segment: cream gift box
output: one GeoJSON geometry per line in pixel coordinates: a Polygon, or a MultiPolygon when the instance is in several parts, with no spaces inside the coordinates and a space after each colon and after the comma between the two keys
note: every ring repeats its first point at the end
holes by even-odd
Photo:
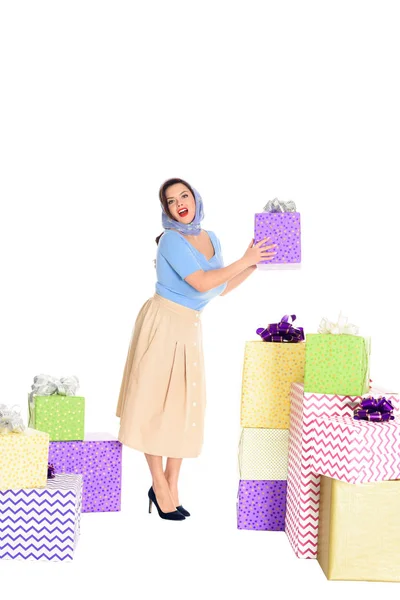
{"type": "Polygon", "coordinates": [[[287,475],[289,434],[289,430],[281,429],[251,428],[243,428],[242,431],[239,446],[239,465],[240,479],[245,480],[287,480],[287,475]]]}

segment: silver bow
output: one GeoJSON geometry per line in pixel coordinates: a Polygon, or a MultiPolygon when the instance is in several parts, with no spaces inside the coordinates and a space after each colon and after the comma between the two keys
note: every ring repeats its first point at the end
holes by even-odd
{"type": "Polygon", "coordinates": [[[4,404],[0,404],[0,434],[6,434],[12,432],[20,433],[24,431],[25,427],[22,418],[20,414],[20,409],[18,405],[18,410],[15,410],[16,405],[10,407],[4,404]]]}
{"type": "Polygon", "coordinates": [[[355,325],[348,322],[348,318],[342,315],[342,313],[340,312],[338,321],[335,323],[325,318],[324,317],[321,321],[318,329],[318,333],[323,334],[346,334],[357,335],[360,329],[355,325]]]}
{"type": "Polygon", "coordinates": [[[265,212],[296,212],[296,206],[293,200],[289,200],[285,201],[275,198],[269,201],[266,205],[263,210],[265,212]]]}
{"type": "Polygon", "coordinates": [[[33,395],[51,395],[56,394],[68,396],[75,395],[77,390],[79,387],[79,379],[75,376],[63,377],[59,379],[45,374],[42,374],[34,377],[34,382],[31,387],[32,390],[29,395],[31,404],[33,401],[33,395]]]}

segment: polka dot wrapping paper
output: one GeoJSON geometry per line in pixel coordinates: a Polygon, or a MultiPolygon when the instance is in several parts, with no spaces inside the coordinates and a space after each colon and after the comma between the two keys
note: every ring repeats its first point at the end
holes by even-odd
{"type": "Polygon", "coordinates": [[[122,444],[112,436],[106,433],[86,433],[84,441],[51,441],[49,448],[49,462],[54,465],[55,473],[82,473],[83,479],[82,512],[112,512],[121,510],[121,478],[122,456],[122,444]]]}
{"type": "Polygon", "coordinates": [[[370,338],[365,338],[357,335],[343,334],[306,334],[306,358],[304,382],[304,391],[325,394],[332,394],[346,396],[361,396],[369,392],[370,348],[370,338]]]}
{"type": "Polygon", "coordinates": [[[269,244],[277,244],[276,254],[272,259],[258,263],[259,268],[267,269],[270,265],[276,268],[280,265],[290,265],[293,267],[299,267],[301,262],[301,238],[300,213],[296,212],[278,212],[274,213],[270,212],[255,213],[254,230],[254,239],[255,243],[266,237],[270,238],[269,244]]]}
{"type": "Polygon", "coordinates": [[[66,396],[55,394],[46,396],[34,395],[31,404],[28,397],[29,415],[29,427],[31,427],[49,433],[51,441],[83,440],[84,433],[85,399],[79,396],[66,396]]]}
{"type": "Polygon", "coordinates": [[[30,428],[26,428],[23,432],[19,433],[13,432],[5,434],[0,434],[0,490],[32,488],[38,488],[45,487],[47,482],[48,455],[49,447],[49,434],[30,428]]]}
{"type": "Polygon", "coordinates": [[[251,428],[243,428],[241,435],[239,447],[239,465],[240,479],[251,480],[287,480],[288,464],[289,430],[283,429],[251,428]]]}
{"type": "Polygon", "coordinates": [[[291,384],[304,381],[305,350],[306,342],[293,343],[265,342],[256,340],[246,342],[245,347],[242,378],[241,409],[241,426],[280,429],[289,429],[290,403],[290,394],[291,384]]]}
{"type": "Polygon", "coordinates": [[[268,480],[264,481],[246,480],[240,480],[239,487],[237,505],[237,528],[240,529],[270,531],[284,531],[285,523],[287,482],[268,480]]]}

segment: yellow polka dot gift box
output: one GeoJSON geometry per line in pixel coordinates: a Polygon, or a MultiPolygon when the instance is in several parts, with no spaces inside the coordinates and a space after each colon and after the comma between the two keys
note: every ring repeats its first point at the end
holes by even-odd
{"type": "Polygon", "coordinates": [[[72,441],[84,439],[85,408],[85,397],[75,395],[76,390],[79,386],[78,378],[72,377],[57,379],[47,375],[39,375],[34,378],[34,383],[28,397],[29,420],[28,426],[48,433],[51,441],[72,441]]]}
{"type": "Polygon", "coordinates": [[[242,379],[241,406],[241,426],[277,429],[289,429],[290,401],[290,395],[291,383],[304,382],[305,350],[304,334],[302,328],[294,328],[291,323],[296,319],[296,315],[285,315],[279,323],[269,325],[264,329],[259,327],[256,332],[263,339],[254,341],[246,341],[245,346],[242,379]]]}
{"type": "Polygon", "coordinates": [[[13,431],[5,433],[0,431],[0,490],[31,488],[41,488],[47,485],[49,440],[49,434],[30,428],[26,428],[20,432],[13,431]]]}
{"type": "Polygon", "coordinates": [[[275,343],[266,343],[258,340],[245,342],[245,346],[242,381],[241,408],[241,427],[251,427],[289,429],[290,397],[290,387],[292,383],[304,381],[305,352],[305,343],[301,342],[293,344],[275,343]]]}
{"type": "Polygon", "coordinates": [[[304,392],[341,395],[342,396],[361,396],[369,392],[370,355],[371,349],[370,338],[357,335],[359,329],[354,325],[348,324],[347,318],[340,315],[337,323],[332,323],[326,319],[322,319],[317,334],[306,334],[306,359],[304,381],[304,392]]]}

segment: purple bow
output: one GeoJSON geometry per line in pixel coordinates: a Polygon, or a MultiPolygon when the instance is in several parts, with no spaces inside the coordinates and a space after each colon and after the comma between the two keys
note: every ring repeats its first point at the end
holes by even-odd
{"type": "Polygon", "coordinates": [[[48,463],[48,469],[47,478],[54,478],[55,476],[55,469],[52,463],[48,463]]]}
{"type": "Polygon", "coordinates": [[[261,336],[262,340],[266,342],[299,342],[304,340],[304,332],[302,327],[296,328],[291,324],[296,320],[296,315],[285,315],[279,323],[270,324],[265,328],[257,328],[256,333],[261,336]],[[292,322],[288,322],[290,318],[292,322]]]}
{"type": "Polygon", "coordinates": [[[362,400],[359,407],[354,410],[354,419],[359,420],[365,420],[375,422],[386,422],[395,418],[392,413],[393,413],[394,408],[390,400],[388,400],[384,397],[380,397],[377,399],[369,397],[362,400]]]}

